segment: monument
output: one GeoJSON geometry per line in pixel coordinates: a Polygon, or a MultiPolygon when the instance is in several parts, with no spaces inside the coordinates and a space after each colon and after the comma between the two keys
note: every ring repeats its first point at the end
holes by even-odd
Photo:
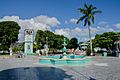
{"type": "Polygon", "coordinates": [[[25,29],[24,33],[25,35],[25,39],[24,50],[24,54],[27,55],[32,55],[33,53],[33,40],[34,42],[33,38],[34,40],[33,31],[32,29],[25,29]]]}

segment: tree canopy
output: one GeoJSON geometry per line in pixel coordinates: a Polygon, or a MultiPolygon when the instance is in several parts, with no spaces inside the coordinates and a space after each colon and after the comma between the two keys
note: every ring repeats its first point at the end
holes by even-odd
{"type": "Polygon", "coordinates": [[[74,48],[75,50],[78,46],[78,42],[77,38],[71,38],[71,39],[68,43],[68,48],[70,49],[74,48]]]}
{"type": "Polygon", "coordinates": [[[89,5],[85,3],[84,6],[84,8],[79,8],[78,10],[84,15],[82,16],[78,19],[77,24],[81,21],[85,20],[84,21],[84,25],[85,27],[88,23],[88,27],[89,25],[90,27],[92,22],[94,25],[94,15],[97,13],[101,13],[101,11],[99,10],[97,10],[97,8],[90,4],[91,5],[89,5]]]}
{"type": "Polygon", "coordinates": [[[16,22],[12,21],[2,21],[4,22],[0,22],[0,49],[8,49],[12,43],[16,43],[14,42],[18,41],[18,36],[20,27],[16,22]]]}
{"type": "Polygon", "coordinates": [[[94,47],[97,47],[109,49],[114,49],[115,47],[115,46],[114,42],[118,40],[120,40],[120,33],[118,32],[106,32],[102,34],[98,34],[96,35],[94,41],[93,39],[93,43],[94,47]]]}
{"type": "MultiPolygon", "coordinates": [[[[46,42],[48,44],[49,48],[60,49],[61,49],[64,47],[62,46],[64,37],[63,35],[57,35],[52,32],[48,31],[49,30],[46,31],[38,30],[36,34],[35,40],[37,43],[37,47],[38,49],[43,48],[43,46],[46,42]]],[[[65,37],[68,43],[69,39],[65,37]]]]}

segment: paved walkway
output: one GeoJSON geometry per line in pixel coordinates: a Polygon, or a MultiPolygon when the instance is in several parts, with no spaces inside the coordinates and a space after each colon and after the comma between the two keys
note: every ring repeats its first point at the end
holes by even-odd
{"type": "Polygon", "coordinates": [[[107,58],[101,57],[92,57],[92,61],[84,65],[76,66],[62,66],[46,65],[42,65],[38,63],[38,57],[31,56],[33,57],[19,58],[14,58],[4,57],[0,57],[0,80],[120,80],[120,60],[119,58],[111,57],[105,57],[107,58]]]}

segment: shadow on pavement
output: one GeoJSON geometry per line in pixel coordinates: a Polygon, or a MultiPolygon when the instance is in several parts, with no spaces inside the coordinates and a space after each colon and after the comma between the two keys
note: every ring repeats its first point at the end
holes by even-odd
{"type": "Polygon", "coordinates": [[[89,77],[90,79],[88,80],[97,80],[91,77],[89,77]]]}
{"type": "Polygon", "coordinates": [[[65,74],[67,73],[63,70],[58,68],[52,67],[21,67],[19,68],[8,69],[6,70],[0,71],[0,80],[73,80],[75,79],[72,79],[72,75],[65,74]]]}

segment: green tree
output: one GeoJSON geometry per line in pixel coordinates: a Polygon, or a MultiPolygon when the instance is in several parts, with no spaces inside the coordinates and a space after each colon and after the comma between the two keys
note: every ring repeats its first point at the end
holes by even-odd
{"type": "Polygon", "coordinates": [[[92,49],[92,45],[91,34],[90,26],[92,26],[92,22],[94,25],[94,15],[97,13],[101,13],[101,11],[97,10],[97,8],[92,5],[84,4],[84,7],[86,8],[80,8],[78,9],[80,12],[81,13],[84,15],[82,16],[78,19],[77,24],[81,21],[85,20],[84,21],[84,25],[85,27],[88,23],[88,27],[89,35],[90,43],[91,55],[93,55],[92,49]]]}
{"type": "Polygon", "coordinates": [[[7,50],[10,46],[11,44],[16,42],[17,40],[18,42],[18,36],[20,27],[16,22],[12,21],[2,21],[4,22],[0,22],[0,45],[1,43],[0,48],[2,49],[6,49],[7,50]]]}
{"type": "Polygon", "coordinates": [[[38,46],[37,49],[41,49],[42,47],[42,45],[45,41],[45,37],[46,37],[44,33],[44,31],[40,30],[38,30],[35,37],[35,40],[38,46]]]}
{"type": "Polygon", "coordinates": [[[120,36],[120,33],[114,32],[106,32],[102,34],[98,34],[96,35],[94,41],[93,39],[93,44],[94,46],[92,47],[97,47],[104,48],[108,49],[108,50],[116,48],[115,47],[115,46],[114,42],[118,40],[119,40],[120,36]]]}
{"type": "Polygon", "coordinates": [[[78,46],[78,42],[77,38],[71,38],[71,39],[68,43],[68,48],[70,49],[74,48],[75,50],[78,46]]]}
{"type": "MultiPolygon", "coordinates": [[[[57,35],[52,32],[48,31],[49,30],[46,31],[38,30],[36,35],[35,40],[36,41],[39,48],[37,49],[43,48],[43,46],[46,42],[47,43],[49,48],[52,49],[59,49],[59,50],[64,47],[62,46],[64,37],[63,35],[57,35]]],[[[69,39],[67,38],[66,37],[67,41],[67,43],[69,39]]]]}

